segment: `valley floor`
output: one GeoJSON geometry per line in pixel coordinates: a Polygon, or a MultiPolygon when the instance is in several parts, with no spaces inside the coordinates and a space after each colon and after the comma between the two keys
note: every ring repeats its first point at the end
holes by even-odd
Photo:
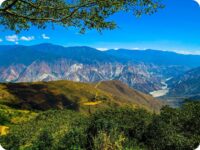
{"type": "Polygon", "coordinates": [[[163,86],[162,86],[160,90],[158,90],[150,92],[150,96],[151,95],[156,98],[158,97],[165,96],[169,91],[168,84],[166,82],[170,79],[166,79],[166,80],[161,82],[163,86]]]}

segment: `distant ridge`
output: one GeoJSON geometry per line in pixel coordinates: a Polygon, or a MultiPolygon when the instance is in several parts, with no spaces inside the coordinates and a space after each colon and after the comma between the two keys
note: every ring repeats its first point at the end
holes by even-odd
{"type": "Polygon", "coordinates": [[[112,55],[120,57],[120,58],[132,60],[147,63],[152,63],[158,65],[175,65],[191,67],[196,67],[200,66],[200,55],[193,55],[187,54],[189,55],[184,54],[180,54],[175,52],[158,50],[146,49],[148,50],[132,50],[125,49],[121,49],[117,50],[109,50],[105,52],[112,55]]]}
{"type": "MultiPolygon", "coordinates": [[[[31,46],[15,45],[0,45],[0,54],[7,54],[7,58],[8,57],[10,56],[6,53],[10,53],[11,48],[15,55],[20,55],[18,51],[19,50],[27,49],[32,50],[38,53],[39,52],[53,55],[56,57],[64,57],[78,62],[85,63],[91,63],[104,61],[105,62],[126,62],[130,61],[137,62],[152,63],[158,65],[178,65],[190,67],[196,67],[200,66],[200,55],[198,55],[182,54],[170,51],[156,50],[151,49],[141,50],[132,50],[124,49],[112,50],[102,51],[86,46],[80,46],[66,47],[58,45],[47,43],[42,43],[40,44],[31,46]]],[[[28,54],[27,54],[27,56],[32,56],[28,54]]]]}

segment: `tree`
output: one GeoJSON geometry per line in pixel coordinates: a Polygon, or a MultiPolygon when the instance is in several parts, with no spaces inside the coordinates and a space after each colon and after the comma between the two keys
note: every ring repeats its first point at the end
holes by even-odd
{"type": "Polygon", "coordinates": [[[0,111],[0,125],[4,125],[10,122],[10,121],[9,117],[4,114],[4,113],[0,111]]]}
{"type": "Polygon", "coordinates": [[[58,145],[58,150],[67,150],[65,149],[72,150],[80,150],[78,149],[82,150],[85,149],[87,142],[87,134],[84,129],[84,128],[80,126],[81,127],[75,127],[73,128],[67,133],[65,135],[61,140],[58,145]]]}
{"type": "Polygon", "coordinates": [[[171,108],[167,106],[163,107],[161,111],[160,115],[154,117],[153,121],[152,122],[149,126],[147,132],[145,133],[146,139],[146,144],[148,147],[148,149],[161,150],[172,150],[170,149],[177,150],[192,150],[196,148],[199,144],[200,138],[200,132],[199,128],[200,120],[200,113],[199,109],[200,105],[200,102],[187,102],[179,108],[171,108]]]}
{"type": "Polygon", "coordinates": [[[18,135],[16,135],[8,134],[8,136],[2,137],[0,137],[0,142],[5,149],[14,150],[19,150],[20,148],[20,139],[18,135]]]}
{"type": "Polygon", "coordinates": [[[125,137],[123,134],[124,133],[120,133],[116,130],[114,129],[110,132],[112,133],[108,133],[104,131],[99,131],[99,132],[96,137],[95,135],[94,139],[94,145],[92,149],[99,150],[120,150],[125,149],[124,146],[126,138],[125,137]]]}
{"type": "Polygon", "coordinates": [[[114,14],[121,11],[132,11],[134,15],[139,16],[143,14],[151,14],[157,11],[158,9],[163,7],[161,0],[7,0],[2,3],[0,10],[0,24],[6,28],[18,32],[22,30],[28,30],[32,25],[42,29],[46,28],[48,23],[52,23],[52,25],[57,24],[66,27],[77,27],[81,33],[84,33],[86,29],[96,29],[100,31],[104,29],[113,29],[117,27],[114,21],[109,21],[109,17],[114,14]]]}
{"type": "Polygon", "coordinates": [[[35,150],[49,150],[53,149],[53,138],[51,134],[47,131],[43,131],[38,138],[38,140],[36,140],[33,144],[33,145],[32,149],[35,150]]]}
{"type": "MultiPolygon", "coordinates": [[[[108,109],[100,111],[98,111],[94,114],[92,115],[91,119],[91,123],[88,128],[88,137],[89,141],[88,142],[90,146],[95,144],[94,141],[89,140],[94,138],[92,137],[98,137],[99,132],[105,133],[109,136],[110,135],[114,136],[113,131],[115,131],[119,132],[119,134],[123,133],[123,134],[127,140],[126,140],[124,145],[131,147],[138,145],[138,143],[143,144],[143,138],[149,124],[151,123],[152,115],[148,112],[142,109],[138,109],[134,110],[130,108],[114,108],[112,109],[108,109]]],[[[119,136],[114,137],[117,139],[118,137],[119,136]]]]}

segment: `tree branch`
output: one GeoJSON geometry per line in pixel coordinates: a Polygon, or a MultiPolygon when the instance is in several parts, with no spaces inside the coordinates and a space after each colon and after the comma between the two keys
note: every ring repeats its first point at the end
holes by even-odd
{"type": "Polygon", "coordinates": [[[5,11],[12,8],[18,1],[19,0],[13,0],[13,2],[1,10],[4,11],[5,11]]]}

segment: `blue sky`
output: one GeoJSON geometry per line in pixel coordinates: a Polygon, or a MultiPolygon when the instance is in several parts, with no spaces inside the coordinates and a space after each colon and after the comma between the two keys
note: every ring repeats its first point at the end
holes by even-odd
{"type": "Polygon", "coordinates": [[[41,43],[52,43],[61,45],[66,46],[89,46],[102,49],[118,48],[139,49],[153,49],[166,50],[177,51],[181,53],[196,53],[200,54],[200,7],[197,3],[192,0],[165,0],[164,3],[166,7],[162,10],[159,10],[156,14],[149,16],[143,16],[139,18],[134,17],[131,13],[119,13],[111,17],[111,19],[115,20],[120,28],[110,31],[104,31],[100,34],[94,30],[88,31],[83,35],[78,34],[77,29],[66,29],[57,25],[54,30],[50,27],[44,30],[39,30],[33,27],[30,31],[26,31],[22,32],[18,35],[11,31],[6,30],[0,27],[0,44],[14,44],[31,45],[41,43]]]}

